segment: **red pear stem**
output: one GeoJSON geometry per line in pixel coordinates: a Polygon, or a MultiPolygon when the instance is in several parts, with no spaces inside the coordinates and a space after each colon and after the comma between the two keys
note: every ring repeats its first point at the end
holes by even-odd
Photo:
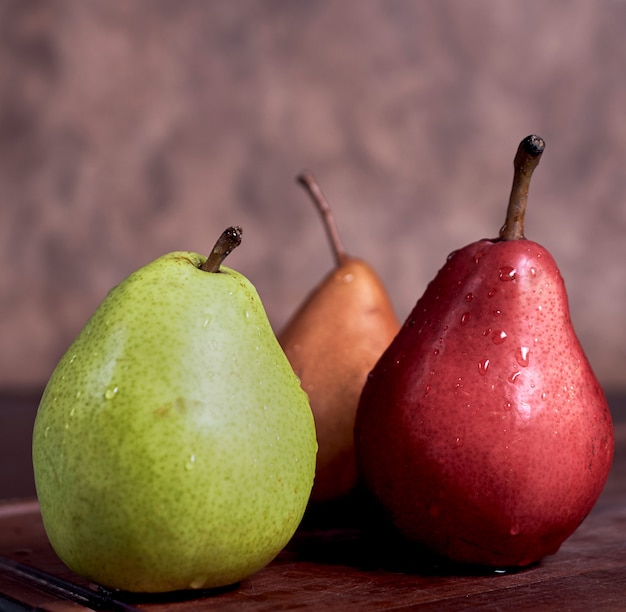
{"type": "Polygon", "coordinates": [[[311,198],[322,218],[323,224],[329,239],[337,267],[343,265],[348,258],[342,243],[332,211],[322,191],[314,177],[310,172],[305,171],[298,175],[297,180],[305,189],[311,198]]]}
{"type": "Polygon", "coordinates": [[[530,183],[532,175],[539,162],[545,148],[545,142],[540,136],[530,135],[521,141],[514,159],[514,177],[505,222],[500,231],[499,237],[502,241],[525,239],[524,230],[524,220],[530,183]]]}
{"type": "Polygon", "coordinates": [[[219,272],[219,269],[224,260],[241,242],[243,230],[240,226],[235,226],[226,228],[217,241],[211,253],[204,263],[200,266],[200,270],[213,273],[219,272]]]}

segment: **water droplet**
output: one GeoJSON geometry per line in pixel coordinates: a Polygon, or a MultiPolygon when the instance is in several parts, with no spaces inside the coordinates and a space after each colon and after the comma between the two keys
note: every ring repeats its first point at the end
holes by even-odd
{"type": "Polygon", "coordinates": [[[506,411],[510,411],[512,408],[512,403],[508,401],[504,403],[504,408],[506,411]]]}
{"type": "Polygon", "coordinates": [[[76,409],[74,408],[72,408],[69,415],[70,417],[74,417],[76,412],[76,409]]]}
{"type": "Polygon", "coordinates": [[[512,525],[509,532],[511,536],[515,536],[520,534],[520,529],[519,525],[515,524],[513,525],[512,525]]]}
{"type": "Polygon", "coordinates": [[[196,458],[194,453],[192,453],[187,460],[185,464],[185,468],[187,471],[191,471],[195,466],[195,462],[196,458]]]}
{"type": "Polygon", "coordinates": [[[521,373],[520,371],[515,371],[508,377],[509,382],[514,383],[515,383],[521,373]]]}
{"type": "Polygon", "coordinates": [[[535,267],[531,267],[529,271],[530,271],[531,276],[536,276],[537,271],[535,267]]]}
{"type": "Polygon", "coordinates": [[[439,349],[434,349],[433,351],[433,355],[436,356],[440,353],[439,349]]]}
{"type": "Polygon", "coordinates": [[[455,390],[459,390],[459,389],[463,388],[462,378],[460,377],[458,377],[457,381],[455,384],[455,390]]]}
{"type": "Polygon", "coordinates": [[[457,448],[463,446],[464,441],[462,437],[458,436],[456,436],[454,442],[454,446],[457,448]]]}
{"type": "Polygon", "coordinates": [[[247,309],[244,311],[244,315],[246,319],[249,319],[250,317],[250,313],[247,309]]]}
{"type": "Polygon", "coordinates": [[[424,394],[425,396],[429,394],[432,388],[432,385],[426,385],[424,390],[424,394]]]}
{"type": "Polygon", "coordinates": [[[492,339],[493,343],[498,345],[503,343],[506,339],[508,335],[507,334],[504,330],[495,330],[492,335],[492,339]]]}
{"type": "Polygon", "coordinates": [[[499,309],[495,309],[492,311],[492,315],[495,316],[497,316],[501,315],[501,310],[499,309]]]}
{"type": "Polygon", "coordinates": [[[478,367],[479,373],[481,376],[485,376],[490,363],[490,359],[484,359],[478,363],[478,367]]]}
{"type": "Polygon", "coordinates": [[[502,281],[511,281],[515,280],[516,276],[516,271],[514,267],[508,266],[504,266],[499,269],[499,279],[502,281]]]}
{"type": "Polygon", "coordinates": [[[525,367],[529,366],[529,355],[530,349],[527,347],[519,347],[516,351],[516,359],[520,366],[525,367]]]}
{"type": "Polygon", "coordinates": [[[491,334],[492,330],[491,328],[488,328],[483,331],[483,336],[489,336],[487,335],[491,334]]]}
{"type": "Polygon", "coordinates": [[[482,251],[478,251],[474,256],[474,263],[477,264],[479,263],[480,259],[484,256],[485,252],[484,250],[480,250],[482,251]]]}
{"type": "Polygon", "coordinates": [[[76,354],[75,354],[70,358],[69,363],[71,364],[75,361],[76,357],[76,354]]]}
{"type": "Polygon", "coordinates": [[[81,397],[82,393],[81,391],[77,391],[75,395],[76,399],[79,399],[81,397]]]}
{"type": "Polygon", "coordinates": [[[546,400],[547,396],[547,393],[546,392],[542,392],[541,394],[541,398],[542,400],[546,400]]]}
{"type": "Polygon", "coordinates": [[[206,577],[202,576],[194,578],[189,584],[190,589],[198,589],[202,588],[205,584],[206,580],[206,577]]]}
{"type": "Polygon", "coordinates": [[[465,325],[467,322],[470,316],[470,313],[468,312],[464,312],[461,317],[460,322],[461,325],[465,325]]]}
{"type": "Polygon", "coordinates": [[[487,293],[487,297],[490,298],[491,298],[496,294],[497,290],[494,288],[493,288],[487,293]]]}
{"type": "Polygon", "coordinates": [[[465,299],[466,302],[471,302],[473,298],[473,294],[472,292],[468,292],[470,293],[466,294],[465,299]]]}
{"type": "Polygon", "coordinates": [[[119,390],[117,386],[113,386],[106,389],[104,395],[105,399],[110,400],[114,398],[117,394],[119,390]]]}
{"type": "Polygon", "coordinates": [[[411,319],[408,319],[407,324],[408,327],[412,327],[415,326],[416,322],[417,321],[413,318],[409,318],[411,319]]]}
{"type": "Polygon", "coordinates": [[[51,427],[47,426],[44,431],[44,438],[47,438],[49,434],[50,428],[51,427]]]}
{"type": "Polygon", "coordinates": [[[447,261],[449,261],[457,254],[458,250],[454,250],[456,251],[452,251],[447,257],[447,261]]]}
{"type": "Polygon", "coordinates": [[[211,320],[212,317],[209,315],[207,315],[203,321],[202,326],[205,328],[210,324],[211,320]]]}
{"type": "Polygon", "coordinates": [[[542,312],[542,305],[538,305],[537,307],[537,311],[542,312]]]}

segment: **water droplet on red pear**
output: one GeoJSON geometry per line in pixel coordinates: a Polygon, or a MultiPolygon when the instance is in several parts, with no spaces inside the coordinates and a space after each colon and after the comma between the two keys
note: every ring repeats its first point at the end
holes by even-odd
{"type": "Polygon", "coordinates": [[[504,266],[499,269],[498,273],[499,275],[499,279],[506,282],[515,280],[516,276],[516,269],[511,266],[504,266]]]}
{"type": "Polygon", "coordinates": [[[525,367],[529,366],[529,358],[530,348],[523,346],[517,348],[515,355],[516,359],[520,366],[525,367]]]}
{"type": "Polygon", "coordinates": [[[515,371],[511,373],[508,379],[510,383],[515,383],[516,381],[519,377],[521,373],[520,371],[515,371]]]}
{"type": "Polygon", "coordinates": [[[492,336],[492,340],[494,344],[498,345],[503,343],[506,339],[508,335],[507,334],[504,330],[497,330],[493,332],[492,336]]]}

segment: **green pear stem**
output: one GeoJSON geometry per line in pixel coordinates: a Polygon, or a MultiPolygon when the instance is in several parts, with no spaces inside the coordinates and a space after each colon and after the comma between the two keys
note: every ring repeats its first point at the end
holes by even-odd
{"type": "Polygon", "coordinates": [[[545,148],[545,142],[540,136],[530,135],[521,141],[514,159],[514,177],[506,215],[506,220],[499,233],[499,239],[504,241],[525,239],[524,230],[524,220],[530,183],[532,175],[539,162],[545,148]]]}
{"type": "Polygon", "coordinates": [[[331,245],[337,268],[347,262],[348,256],[343,246],[332,211],[319,185],[312,174],[307,170],[297,176],[297,180],[305,189],[311,198],[322,218],[323,224],[331,245]]]}
{"type": "Polygon", "coordinates": [[[226,228],[217,241],[211,253],[206,260],[200,267],[202,271],[214,273],[219,272],[219,269],[224,260],[241,242],[243,230],[239,225],[226,228]]]}

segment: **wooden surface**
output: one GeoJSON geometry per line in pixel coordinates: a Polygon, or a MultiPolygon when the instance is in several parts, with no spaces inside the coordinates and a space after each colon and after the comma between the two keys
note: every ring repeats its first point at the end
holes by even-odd
{"type": "MultiPolygon", "coordinates": [[[[48,544],[34,497],[0,500],[0,610],[42,609],[56,611],[91,609],[131,610],[273,610],[303,608],[322,609],[397,610],[407,609],[434,610],[626,610],[626,420],[621,419],[626,398],[615,398],[613,402],[616,419],[616,452],[613,468],[600,500],[583,524],[564,544],[559,552],[533,567],[517,572],[482,572],[446,566],[431,559],[408,555],[392,540],[373,536],[364,526],[351,525],[344,519],[341,525],[306,523],[276,560],[260,572],[232,588],[216,592],[179,593],[166,596],[126,596],[101,590],[73,574],[61,563],[48,544]]],[[[0,492],[11,491],[10,482],[29,480],[28,466],[15,466],[12,473],[0,472],[0,492]]],[[[8,421],[0,403],[2,464],[7,465],[5,449],[16,428],[7,426],[8,421]]],[[[31,419],[33,412],[33,402],[24,402],[19,413],[22,419],[31,419]]]]}

